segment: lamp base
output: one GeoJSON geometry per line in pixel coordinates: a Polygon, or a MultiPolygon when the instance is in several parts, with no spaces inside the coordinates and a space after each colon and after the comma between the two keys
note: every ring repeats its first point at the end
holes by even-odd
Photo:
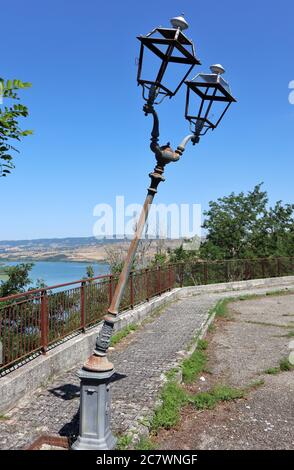
{"type": "Polygon", "coordinates": [[[83,369],[95,372],[107,372],[113,370],[114,367],[112,363],[108,360],[107,356],[100,356],[93,354],[93,355],[89,357],[83,366],[83,369]]]}
{"type": "Polygon", "coordinates": [[[116,439],[112,434],[110,425],[111,417],[111,401],[110,384],[114,371],[101,372],[88,371],[82,368],[77,374],[81,381],[80,392],[80,412],[79,435],[77,439],[72,446],[72,450],[110,450],[114,448],[116,444],[116,439]]]}
{"type": "Polygon", "coordinates": [[[91,438],[87,438],[79,436],[70,449],[75,450],[110,450],[114,449],[116,444],[117,440],[110,431],[109,432],[104,438],[100,439],[91,438]]]}

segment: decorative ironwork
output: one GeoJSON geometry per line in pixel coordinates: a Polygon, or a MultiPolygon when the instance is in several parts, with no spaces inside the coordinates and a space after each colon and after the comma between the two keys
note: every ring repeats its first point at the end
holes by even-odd
{"type": "Polygon", "coordinates": [[[111,338],[114,326],[114,322],[110,320],[106,319],[105,320],[101,330],[96,340],[96,347],[94,352],[98,355],[105,355],[110,345],[111,338]]]}

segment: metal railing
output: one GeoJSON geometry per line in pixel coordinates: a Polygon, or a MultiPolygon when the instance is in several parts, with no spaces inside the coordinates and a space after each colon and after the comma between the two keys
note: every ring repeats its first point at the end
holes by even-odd
{"type": "MultiPolygon", "coordinates": [[[[118,280],[118,276],[110,275],[97,277],[25,292],[0,299],[0,353],[0,373],[14,365],[28,359],[38,353],[45,353],[51,347],[74,334],[84,332],[89,327],[99,323],[107,312],[118,280]]],[[[167,266],[135,271],[130,274],[127,286],[122,303],[121,310],[124,311],[165,292],[173,288],[176,284],[178,265],[167,265],[167,266]]]]}
{"type": "MultiPolygon", "coordinates": [[[[108,310],[119,277],[112,275],[106,275],[89,279],[85,279],[41,289],[33,290],[0,299],[0,374],[2,375],[19,363],[29,360],[37,354],[44,353],[50,348],[74,334],[85,332],[90,327],[100,322],[108,310]]],[[[132,272],[129,277],[127,286],[121,306],[121,311],[126,310],[176,287],[235,281],[279,276],[294,275],[294,257],[288,258],[275,258],[211,261],[187,261],[183,263],[171,264],[132,272]]]]}
{"type": "Polygon", "coordinates": [[[182,285],[200,285],[214,283],[219,283],[255,279],[277,277],[281,276],[294,275],[294,257],[277,257],[275,258],[238,259],[210,261],[185,262],[183,269],[182,280],[182,285]]]}

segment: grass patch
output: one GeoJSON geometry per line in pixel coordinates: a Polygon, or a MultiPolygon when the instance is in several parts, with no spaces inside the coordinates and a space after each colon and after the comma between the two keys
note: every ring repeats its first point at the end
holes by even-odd
{"type": "Polygon", "coordinates": [[[218,402],[227,401],[243,398],[245,393],[244,390],[239,389],[235,388],[225,385],[216,385],[211,391],[207,392],[203,392],[199,393],[192,397],[188,400],[199,410],[207,409],[211,409],[215,407],[218,402]]]}
{"type": "Polygon", "coordinates": [[[151,426],[152,430],[156,431],[161,428],[169,429],[176,425],[179,421],[180,415],[180,411],[182,406],[187,403],[188,398],[186,392],[176,383],[171,381],[164,385],[160,396],[162,403],[155,411],[152,421],[151,426]]]}
{"type": "Polygon", "coordinates": [[[169,429],[173,428],[179,422],[180,416],[180,412],[183,406],[189,403],[191,404],[199,410],[210,409],[214,408],[218,402],[236,400],[244,397],[245,393],[244,390],[235,388],[225,385],[216,385],[211,391],[198,393],[194,395],[186,391],[179,385],[174,382],[169,382],[162,389],[161,397],[162,403],[155,411],[151,425],[151,429],[156,432],[159,428],[169,429]]]}
{"type": "Polygon", "coordinates": [[[6,420],[9,420],[9,418],[4,415],[0,415],[0,420],[4,420],[2,421],[6,420]]]}
{"type": "Polygon", "coordinates": [[[201,410],[206,409],[210,409],[214,408],[217,402],[216,398],[214,397],[212,393],[208,392],[201,392],[196,395],[190,399],[190,401],[197,409],[201,410]]]}
{"type": "Polygon", "coordinates": [[[179,371],[179,368],[173,368],[171,369],[165,374],[168,381],[170,381],[174,379],[175,379],[176,376],[179,371]]]}
{"type": "Polygon", "coordinates": [[[198,343],[197,344],[197,349],[202,350],[206,350],[208,346],[208,341],[204,339],[199,339],[198,343]]]}
{"type": "Polygon", "coordinates": [[[191,355],[191,356],[183,361],[182,366],[183,381],[186,383],[192,383],[203,370],[204,370],[207,360],[206,354],[205,354],[203,349],[198,346],[195,351],[191,355]]]}
{"type": "Polygon", "coordinates": [[[228,304],[234,300],[236,300],[232,298],[226,298],[218,301],[214,308],[212,309],[211,314],[215,314],[216,317],[224,318],[227,317],[228,313],[228,309],[227,308],[228,304]]]}
{"type": "Polygon", "coordinates": [[[138,327],[138,325],[134,324],[130,324],[125,327],[112,336],[111,341],[111,346],[115,346],[118,343],[124,338],[129,335],[132,331],[135,331],[138,327]]]}
{"type": "Polygon", "coordinates": [[[228,401],[243,398],[245,393],[244,394],[244,390],[232,387],[225,385],[218,385],[216,386],[215,386],[211,393],[212,393],[215,398],[219,401],[228,401]]]}
{"type": "Polygon", "coordinates": [[[270,292],[268,292],[264,295],[269,296],[280,296],[284,295],[293,294],[294,291],[292,289],[288,289],[286,288],[287,289],[278,290],[270,292]]]}
{"type": "Polygon", "coordinates": [[[293,369],[293,365],[291,364],[287,358],[284,358],[280,361],[279,366],[281,371],[289,371],[293,369]]]}
{"type": "Polygon", "coordinates": [[[155,447],[153,443],[149,437],[142,436],[140,439],[140,440],[136,446],[135,445],[134,450],[155,450],[155,447]]]}
{"type": "Polygon", "coordinates": [[[209,333],[213,333],[214,332],[216,328],[214,324],[212,323],[210,323],[208,327],[208,330],[207,330],[209,333]]]}
{"type": "Polygon", "coordinates": [[[246,388],[250,390],[251,389],[255,389],[259,387],[260,386],[264,385],[265,383],[264,379],[260,379],[256,380],[250,383],[246,388]]]}
{"type": "Polygon", "coordinates": [[[275,375],[281,372],[285,371],[289,371],[294,369],[294,366],[289,362],[288,358],[284,358],[282,359],[281,359],[278,367],[272,367],[265,370],[265,372],[266,374],[275,375]]]}
{"type": "Polygon", "coordinates": [[[280,372],[280,368],[278,367],[271,367],[267,369],[266,368],[265,373],[271,375],[275,375],[279,373],[280,372]]]}
{"type": "Polygon", "coordinates": [[[117,441],[116,448],[118,450],[127,450],[130,445],[132,441],[132,437],[130,435],[124,434],[120,436],[117,441]]]}

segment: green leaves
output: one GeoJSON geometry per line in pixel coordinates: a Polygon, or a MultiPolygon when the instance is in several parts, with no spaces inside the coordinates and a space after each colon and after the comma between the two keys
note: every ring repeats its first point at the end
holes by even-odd
{"type": "Polygon", "coordinates": [[[206,217],[203,226],[208,232],[207,238],[201,246],[200,253],[201,257],[208,259],[225,259],[252,258],[276,256],[292,256],[294,245],[294,205],[287,204],[283,206],[280,200],[272,207],[268,208],[268,197],[267,192],[261,190],[262,184],[258,184],[246,194],[242,192],[238,194],[232,193],[209,203],[209,209],[204,213],[206,217]]]}
{"type": "Polygon", "coordinates": [[[32,130],[22,130],[19,125],[19,119],[24,118],[28,116],[28,108],[20,103],[13,103],[10,107],[7,103],[11,100],[20,100],[16,90],[24,89],[31,87],[31,83],[22,81],[18,79],[10,80],[5,80],[0,77],[0,86],[1,98],[3,98],[2,109],[0,105],[0,176],[4,177],[8,175],[14,167],[12,151],[18,151],[8,142],[15,140],[20,141],[22,138],[32,134],[32,130]]]}
{"type": "Polygon", "coordinates": [[[4,297],[25,291],[27,287],[31,282],[29,275],[31,270],[33,266],[33,263],[22,263],[15,266],[11,266],[6,268],[6,273],[8,276],[8,280],[1,283],[0,286],[0,297],[4,297]]]}
{"type": "Polygon", "coordinates": [[[6,82],[2,79],[0,79],[4,86],[4,91],[7,90],[15,90],[19,89],[28,88],[32,86],[33,85],[29,82],[22,82],[22,81],[17,79],[11,80],[7,80],[6,82]]]}

